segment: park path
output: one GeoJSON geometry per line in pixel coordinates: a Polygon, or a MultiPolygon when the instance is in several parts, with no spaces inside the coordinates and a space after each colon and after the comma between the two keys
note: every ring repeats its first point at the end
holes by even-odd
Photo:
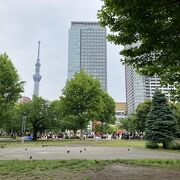
{"type": "Polygon", "coordinates": [[[180,159],[180,154],[178,153],[173,153],[162,151],[151,150],[147,150],[139,148],[127,147],[87,147],[84,149],[85,147],[60,147],[50,146],[47,146],[43,147],[15,147],[1,148],[0,151],[0,160],[29,160],[31,155],[33,160],[40,160],[44,159],[49,160],[55,160],[55,159],[59,160],[80,159],[101,159],[103,160],[108,159],[106,160],[115,159],[180,159]]]}

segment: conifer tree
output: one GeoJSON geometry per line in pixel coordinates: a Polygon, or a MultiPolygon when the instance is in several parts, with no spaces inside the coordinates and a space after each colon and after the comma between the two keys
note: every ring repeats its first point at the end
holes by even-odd
{"type": "Polygon", "coordinates": [[[167,143],[171,142],[175,137],[176,129],[176,121],[170,108],[167,102],[165,95],[163,94],[158,90],[157,90],[154,95],[150,112],[147,120],[146,133],[146,139],[155,143],[161,143],[163,144],[163,148],[166,148],[167,143]]]}

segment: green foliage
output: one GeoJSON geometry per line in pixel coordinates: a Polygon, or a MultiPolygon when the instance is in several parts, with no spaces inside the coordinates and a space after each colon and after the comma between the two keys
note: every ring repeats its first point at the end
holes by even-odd
{"type": "Polygon", "coordinates": [[[180,150],[180,141],[175,140],[166,144],[166,149],[176,150],[180,150]]]}
{"type": "Polygon", "coordinates": [[[144,132],[146,127],[147,117],[148,119],[148,114],[150,111],[151,105],[151,101],[149,100],[145,100],[144,102],[139,104],[136,109],[135,116],[135,128],[137,132],[144,132]]]}
{"type": "Polygon", "coordinates": [[[177,121],[177,137],[180,137],[180,103],[175,103],[177,104],[171,104],[171,108],[173,112],[173,114],[175,117],[177,121]]]}
{"type": "Polygon", "coordinates": [[[122,45],[125,47],[120,54],[126,57],[121,61],[136,68],[141,74],[150,76],[156,74],[161,78],[164,84],[168,83],[173,85],[176,82],[177,91],[174,91],[174,95],[175,99],[180,100],[180,50],[180,35],[179,31],[180,25],[179,21],[180,17],[179,13],[180,11],[180,4],[179,0],[174,0],[170,1],[166,0],[155,0],[157,1],[147,0],[103,0],[104,4],[98,14],[99,22],[100,20],[101,25],[109,27],[112,33],[108,35],[108,40],[115,43],[115,44],[122,45]]]}
{"type": "Polygon", "coordinates": [[[152,104],[148,119],[147,118],[146,138],[147,140],[158,143],[163,143],[163,147],[165,148],[165,144],[171,141],[175,138],[176,128],[176,121],[170,108],[167,102],[165,95],[161,93],[161,92],[157,90],[154,95],[152,102],[152,104]]]}
{"type": "Polygon", "coordinates": [[[51,126],[48,129],[55,132],[59,132],[59,130],[63,131],[66,127],[66,126],[63,121],[61,109],[61,104],[60,100],[55,100],[51,102],[49,107],[48,110],[47,116],[50,122],[51,122],[51,126]]]}
{"type": "Polygon", "coordinates": [[[63,119],[63,121],[62,121],[65,128],[68,129],[73,130],[74,134],[74,139],[76,136],[77,129],[78,131],[80,128],[80,122],[77,116],[68,115],[70,116],[68,116],[67,114],[63,119]]]}
{"type": "Polygon", "coordinates": [[[121,122],[121,128],[122,128],[129,132],[135,132],[136,130],[136,126],[135,125],[136,119],[135,114],[131,114],[131,115],[127,117],[122,119],[121,122]]]}
{"type": "Polygon", "coordinates": [[[125,129],[127,132],[129,129],[129,117],[127,117],[122,119],[121,118],[120,123],[121,123],[120,128],[125,129]]]}
{"type": "Polygon", "coordinates": [[[40,97],[34,96],[33,97],[32,101],[26,102],[28,103],[21,104],[21,112],[22,114],[26,114],[27,118],[27,123],[30,124],[33,130],[33,140],[36,141],[37,139],[37,133],[40,131],[44,131],[46,129],[50,128],[51,122],[49,121],[48,114],[48,110],[50,103],[46,100],[40,97]]]}
{"type": "Polygon", "coordinates": [[[114,132],[116,132],[118,129],[118,127],[114,125],[110,124],[109,124],[106,131],[111,134],[114,132]]]}
{"type": "Polygon", "coordinates": [[[86,127],[88,122],[91,120],[97,119],[99,117],[99,113],[102,112],[102,91],[100,85],[100,83],[91,76],[86,74],[85,72],[81,70],[80,72],[75,74],[74,78],[70,79],[66,84],[63,90],[62,95],[60,98],[62,110],[62,113],[64,117],[70,116],[72,117],[79,122],[79,129],[81,129],[81,138],[82,136],[82,130],[86,127]]]}
{"type": "Polygon", "coordinates": [[[5,120],[7,121],[4,121],[3,126],[2,126],[5,131],[6,129],[6,132],[10,133],[17,132],[21,132],[22,126],[22,120],[23,116],[20,113],[20,104],[16,103],[13,107],[7,110],[6,109],[5,115],[6,119],[5,120]]]}
{"type": "Polygon", "coordinates": [[[18,75],[16,70],[8,56],[5,54],[0,54],[0,123],[0,127],[2,126],[5,120],[7,113],[6,111],[13,107],[15,102],[17,102],[18,98],[20,97],[20,93],[23,92],[23,86],[24,82],[20,81],[19,75],[18,75]]]}
{"type": "Polygon", "coordinates": [[[115,103],[113,99],[106,92],[102,91],[102,110],[98,119],[103,123],[115,123],[115,103]]]}
{"type": "Polygon", "coordinates": [[[159,147],[157,143],[156,142],[148,141],[147,140],[145,147],[147,148],[154,149],[158,149],[159,147]]]}

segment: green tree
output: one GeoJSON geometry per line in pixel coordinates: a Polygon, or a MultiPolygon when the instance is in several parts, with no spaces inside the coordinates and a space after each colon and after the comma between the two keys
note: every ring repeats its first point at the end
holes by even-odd
{"type": "Polygon", "coordinates": [[[63,120],[61,108],[61,104],[60,100],[55,100],[51,102],[49,106],[47,116],[51,125],[48,127],[51,128],[52,131],[56,131],[57,132],[61,130],[61,131],[65,129],[65,124],[64,126],[63,120]]]}
{"type": "Polygon", "coordinates": [[[83,137],[83,133],[82,135],[83,130],[87,125],[87,123],[91,120],[97,119],[99,116],[99,114],[102,110],[102,91],[100,85],[100,83],[91,76],[86,74],[85,72],[81,70],[80,72],[75,74],[74,78],[70,79],[66,84],[63,90],[62,95],[60,98],[62,109],[63,116],[65,117],[69,116],[76,117],[75,119],[78,120],[79,128],[81,131],[81,138],[83,137]]]}
{"type": "Polygon", "coordinates": [[[7,110],[13,107],[15,102],[17,102],[18,98],[20,97],[20,93],[23,92],[23,86],[24,82],[20,81],[19,75],[18,75],[16,70],[8,56],[5,54],[0,54],[0,127],[4,124],[3,120],[5,120],[5,115],[7,110]]]}
{"type": "Polygon", "coordinates": [[[178,0],[133,0],[103,0],[104,4],[101,9],[98,13],[98,17],[101,25],[109,27],[112,33],[108,35],[108,40],[117,44],[123,45],[125,48],[121,51],[121,55],[126,56],[122,60],[125,64],[133,66],[135,68],[142,74],[150,76],[156,74],[161,78],[163,83],[168,84],[175,85],[177,89],[175,97],[176,99],[180,100],[180,60],[179,62],[180,56],[180,10],[180,1],[178,0]]]}
{"type": "Polygon", "coordinates": [[[77,131],[80,129],[80,122],[78,118],[78,116],[67,115],[69,116],[65,116],[63,119],[63,123],[65,128],[71,130],[73,130],[74,134],[74,139],[76,136],[77,131]]]}
{"type": "Polygon", "coordinates": [[[120,123],[121,123],[120,127],[118,128],[121,128],[127,131],[129,131],[129,117],[128,117],[121,119],[120,123]]]}
{"type": "Polygon", "coordinates": [[[134,113],[131,114],[131,115],[125,118],[124,118],[120,121],[121,123],[120,128],[122,128],[129,132],[135,132],[136,131],[136,127],[135,124],[136,118],[134,113]]]}
{"type": "Polygon", "coordinates": [[[177,133],[177,137],[180,137],[180,103],[173,103],[175,104],[171,104],[171,108],[173,112],[173,114],[175,117],[177,121],[177,128],[178,132],[177,133]]]}
{"type": "Polygon", "coordinates": [[[110,124],[107,126],[107,130],[106,131],[111,134],[117,131],[118,129],[118,127],[112,124],[110,124]]]}
{"type": "Polygon", "coordinates": [[[6,111],[4,114],[5,116],[5,120],[2,126],[2,127],[9,135],[10,133],[13,134],[11,133],[21,132],[22,126],[22,118],[23,118],[19,112],[20,112],[20,106],[17,102],[14,106],[7,110],[6,111]]]}
{"type": "MultiPolygon", "coordinates": [[[[105,126],[105,124],[114,123],[115,123],[116,120],[115,115],[115,103],[113,99],[111,99],[113,98],[109,96],[109,94],[103,91],[102,92],[102,110],[98,119],[99,119],[100,122],[101,120],[102,126],[105,126]]],[[[105,127],[102,127],[102,129],[105,129],[105,127]]]]}
{"type": "Polygon", "coordinates": [[[147,118],[146,135],[146,139],[155,143],[163,143],[163,147],[166,148],[167,143],[171,142],[175,137],[176,131],[176,121],[170,108],[167,102],[165,95],[163,94],[158,90],[157,90],[154,95],[152,100],[152,104],[148,119],[147,118]]]}
{"type": "Polygon", "coordinates": [[[27,120],[26,118],[27,123],[31,124],[31,125],[33,132],[33,140],[36,141],[37,141],[37,133],[41,131],[43,131],[50,128],[51,123],[48,116],[48,110],[50,103],[46,100],[40,97],[34,96],[32,100],[33,101],[26,102],[28,103],[21,104],[21,113],[25,113],[27,116],[27,120]]]}
{"type": "Polygon", "coordinates": [[[147,117],[148,119],[148,113],[150,112],[151,106],[151,101],[149,100],[145,100],[144,102],[139,104],[136,109],[135,112],[135,128],[137,132],[144,132],[146,127],[147,117]]]}

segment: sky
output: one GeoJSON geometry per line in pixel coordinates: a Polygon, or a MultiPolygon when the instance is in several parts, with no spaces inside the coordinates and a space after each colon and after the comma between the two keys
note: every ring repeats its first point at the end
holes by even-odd
{"type": "MultiPolygon", "coordinates": [[[[25,81],[24,93],[22,95],[32,98],[34,83],[32,77],[35,71],[35,65],[37,58],[37,51],[38,41],[41,41],[40,59],[41,63],[41,72],[42,78],[40,82],[40,96],[50,100],[58,99],[67,79],[68,51],[68,31],[71,25],[71,21],[97,21],[97,11],[102,7],[102,0],[0,0],[0,53],[6,52],[12,61],[20,76],[21,80],[25,81]]],[[[122,48],[121,46],[116,46],[108,42],[107,45],[107,66],[108,88],[108,92],[116,102],[125,102],[125,84],[124,75],[125,77],[124,67],[120,62],[120,58],[123,58],[118,54],[122,48]]]]}

